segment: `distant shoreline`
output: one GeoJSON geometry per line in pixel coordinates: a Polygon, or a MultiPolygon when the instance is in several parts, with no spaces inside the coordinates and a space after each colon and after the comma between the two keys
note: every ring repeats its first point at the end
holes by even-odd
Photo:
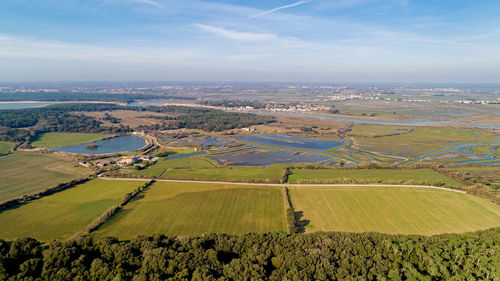
{"type": "Polygon", "coordinates": [[[103,101],[0,101],[0,104],[22,104],[41,103],[50,103],[54,104],[63,103],[100,103],[119,104],[126,104],[124,103],[115,102],[103,101]]]}

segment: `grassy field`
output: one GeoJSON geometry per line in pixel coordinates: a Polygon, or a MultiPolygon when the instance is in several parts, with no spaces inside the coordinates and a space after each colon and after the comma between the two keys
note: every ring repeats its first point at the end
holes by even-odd
{"type": "Polygon", "coordinates": [[[124,194],[131,191],[144,182],[125,181],[121,182],[117,181],[93,180],[78,186],[31,202],[14,209],[7,210],[0,213],[0,238],[10,240],[21,237],[32,237],[43,241],[47,241],[53,239],[66,239],[75,233],[81,230],[96,218],[108,208],[121,202],[124,194]]]}
{"type": "Polygon", "coordinates": [[[16,153],[0,157],[0,169],[1,173],[0,180],[0,202],[23,196],[23,195],[32,194],[56,186],[57,184],[65,182],[91,174],[91,169],[80,166],[75,166],[76,163],[68,157],[57,156],[53,154],[48,154],[21,152],[16,153]]]}
{"type": "Polygon", "coordinates": [[[113,136],[108,134],[94,134],[72,133],[63,133],[52,132],[48,133],[45,133],[37,137],[38,138],[30,143],[35,147],[40,148],[42,147],[47,148],[61,147],[75,145],[92,142],[108,137],[113,136]]]}
{"type": "Polygon", "coordinates": [[[162,175],[167,169],[178,168],[208,168],[217,166],[216,161],[212,160],[208,158],[195,156],[195,157],[182,158],[178,159],[169,160],[168,158],[161,158],[154,164],[147,168],[142,170],[134,171],[133,174],[143,176],[145,177],[158,176],[162,175]]]}
{"type": "Polygon", "coordinates": [[[14,143],[8,142],[4,142],[0,141],[0,155],[7,154],[14,145],[14,143]]]}
{"type": "Polygon", "coordinates": [[[425,184],[433,184],[439,182],[441,182],[448,186],[462,186],[464,185],[454,180],[431,169],[414,169],[410,170],[398,169],[294,169],[289,176],[289,183],[389,183],[393,184],[402,183],[425,184]]]}
{"type": "Polygon", "coordinates": [[[481,198],[455,192],[441,190],[417,188],[377,187],[301,187],[289,187],[292,198],[292,202],[296,212],[302,212],[301,223],[305,225],[306,232],[323,231],[375,232],[431,235],[441,233],[466,232],[500,226],[500,206],[481,198]]]}
{"type": "Polygon", "coordinates": [[[244,182],[256,182],[279,183],[282,177],[283,168],[287,165],[282,164],[270,165],[272,166],[259,167],[249,166],[251,167],[238,166],[214,168],[183,169],[172,169],[163,174],[163,177],[171,179],[183,179],[200,180],[221,181],[244,182]]]}
{"type": "Polygon", "coordinates": [[[139,198],[131,202],[115,216],[95,232],[95,236],[113,236],[123,239],[129,239],[138,235],[150,235],[154,233],[162,233],[170,235],[198,235],[208,232],[236,234],[241,234],[249,232],[259,233],[286,230],[286,224],[284,210],[283,192],[280,187],[259,187],[235,185],[176,183],[156,182],[146,192],[144,198],[139,198]]]}

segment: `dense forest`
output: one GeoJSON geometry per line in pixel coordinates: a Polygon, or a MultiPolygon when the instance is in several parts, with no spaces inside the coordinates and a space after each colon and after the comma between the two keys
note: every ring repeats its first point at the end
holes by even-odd
{"type": "Polygon", "coordinates": [[[27,92],[18,92],[14,93],[4,93],[0,94],[0,101],[40,101],[44,102],[67,101],[98,101],[121,102],[132,102],[136,100],[155,99],[194,99],[180,96],[170,96],[159,94],[119,94],[97,93],[57,93],[39,92],[35,93],[27,92]]]}
{"type": "Polygon", "coordinates": [[[80,237],[73,241],[63,243],[55,241],[44,244],[29,238],[20,239],[10,243],[0,240],[0,280],[212,280],[498,280],[500,273],[500,228],[472,233],[439,235],[430,237],[394,235],[371,233],[360,234],[346,233],[324,233],[289,235],[282,233],[258,234],[247,234],[239,237],[220,234],[208,234],[201,237],[169,237],[158,235],[151,237],[138,237],[130,241],[121,242],[113,238],[93,239],[89,237],[80,237]]]}
{"type": "Polygon", "coordinates": [[[0,110],[0,141],[23,142],[39,133],[46,132],[68,132],[91,133],[122,133],[131,132],[133,128],[119,124],[119,120],[108,115],[107,119],[112,119],[114,125],[110,127],[102,126],[102,122],[92,117],[83,114],[82,112],[95,112],[123,110],[146,112],[165,113],[165,116],[146,116],[170,121],[150,126],[143,126],[134,129],[145,130],[174,129],[186,128],[191,129],[199,129],[209,131],[219,131],[247,127],[253,125],[274,122],[274,117],[243,113],[234,113],[204,108],[180,106],[143,107],[137,106],[125,106],[103,103],[69,103],[67,104],[57,104],[39,108],[23,109],[0,110]]]}
{"type": "Polygon", "coordinates": [[[58,104],[40,108],[5,110],[0,110],[0,141],[7,141],[21,143],[27,143],[39,133],[48,132],[68,132],[91,133],[125,133],[133,130],[127,126],[119,125],[108,127],[102,126],[102,123],[94,118],[75,112],[88,111],[112,110],[115,105],[111,104],[58,104]]]}
{"type": "Polygon", "coordinates": [[[221,131],[247,127],[254,125],[271,123],[275,121],[275,117],[257,115],[244,113],[236,113],[212,110],[207,112],[199,113],[195,112],[190,114],[185,114],[178,116],[157,116],[149,115],[145,117],[163,120],[170,120],[171,122],[139,127],[139,129],[152,130],[162,130],[186,128],[189,129],[198,129],[206,131],[221,131]]]}

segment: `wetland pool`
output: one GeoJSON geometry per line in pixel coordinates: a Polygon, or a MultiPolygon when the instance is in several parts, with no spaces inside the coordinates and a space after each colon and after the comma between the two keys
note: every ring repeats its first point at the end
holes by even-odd
{"type": "Polygon", "coordinates": [[[142,138],[137,136],[129,135],[124,135],[126,136],[121,136],[83,144],[73,146],[54,148],[51,150],[70,153],[83,154],[91,154],[95,155],[104,154],[109,154],[121,152],[132,152],[138,150],[146,145],[146,141],[142,138]]]}
{"type": "Polygon", "coordinates": [[[227,155],[210,157],[223,165],[244,166],[265,166],[280,163],[315,163],[331,159],[330,157],[324,154],[318,153],[302,152],[286,150],[274,151],[265,151],[254,150],[246,152],[239,152],[227,155]]]}
{"type": "Polygon", "coordinates": [[[298,148],[302,149],[325,150],[344,145],[346,140],[338,141],[326,141],[307,139],[291,137],[291,136],[268,134],[259,134],[255,133],[255,134],[236,137],[236,139],[249,142],[258,144],[267,145],[286,147],[298,148]]]}

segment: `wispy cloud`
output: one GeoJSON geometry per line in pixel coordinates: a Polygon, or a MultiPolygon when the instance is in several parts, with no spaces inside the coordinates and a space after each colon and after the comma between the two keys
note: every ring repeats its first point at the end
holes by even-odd
{"type": "Polygon", "coordinates": [[[250,18],[256,18],[260,17],[276,12],[280,10],[286,9],[298,6],[313,1],[311,0],[302,0],[289,4],[281,6],[268,10],[262,12],[249,17],[250,18]]]}
{"type": "Polygon", "coordinates": [[[203,24],[194,24],[199,28],[204,31],[226,38],[234,40],[251,41],[258,41],[262,40],[275,38],[276,34],[266,33],[242,32],[219,27],[212,26],[203,24]]]}
{"type": "Polygon", "coordinates": [[[200,50],[181,48],[166,48],[138,47],[106,46],[79,44],[65,42],[61,41],[43,40],[30,38],[12,37],[6,35],[0,34],[0,59],[11,58],[59,59],[93,61],[125,62],[146,63],[165,63],[184,62],[192,60],[196,61],[203,57],[200,50]]]}
{"type": "Polygon", "coordinates": [[[134,0],[134,2],[137,2],[147,4],[153,6],[157,8],[160,8],[164,6],[160,3],[152,0],[134,0]]]}

